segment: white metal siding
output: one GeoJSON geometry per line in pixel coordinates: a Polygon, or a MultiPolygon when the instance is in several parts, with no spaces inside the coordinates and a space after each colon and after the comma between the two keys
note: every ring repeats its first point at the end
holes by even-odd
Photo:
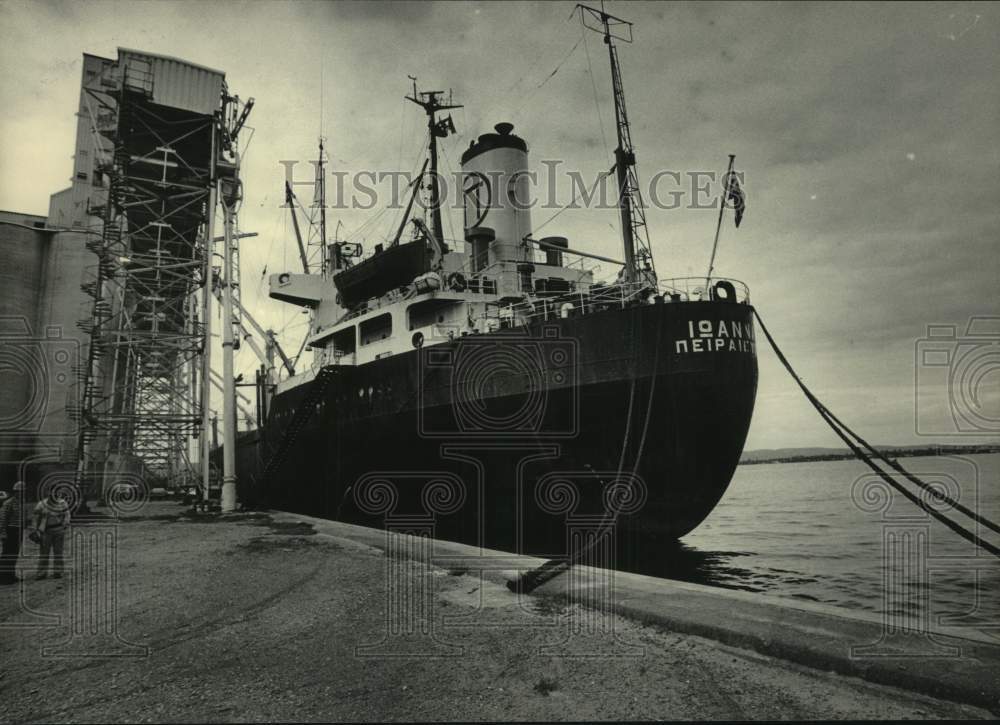
{"type": "Polygon", "coordinates": [[[143,71],[151,69],[152,75],[153,101],[158,104],[177,108],[204,115],[212,115],[220,106],[220,98],[224,77],[223,73],[165,56],[161,56],[131,50],[119,49],[119,65],[125,69],[131,61],[143,71]]]}

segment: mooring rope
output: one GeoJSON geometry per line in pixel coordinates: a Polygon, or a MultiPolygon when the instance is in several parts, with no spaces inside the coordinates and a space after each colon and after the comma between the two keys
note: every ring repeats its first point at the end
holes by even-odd
{"type": "Polygon", "coordinates": [[[754,315],[764,334],[780,361],[824,420],[847,445],[858,459],[863,461],[882,479],[913,503],[963,538],[1000,559],[1000,548],[983,539],[946,516],[906,489],[875,463],[858,445],[862,445],[888,465],[894,468],[923,490],[993,531],[1000,532],[1000,526],[983,516],[972,511],[944,493],[927,484],[908,472],[900,465],[889,460],[827,409],[808,388],[794,370],[772,337],[755,308],[754,315]]]}
{"type": "MultiPolygon", "coordinates": [[[[612,511],[610,519],[606,519],[588,544],[580,549],[569,552],[567,558],[549,559],[538,567],[524,572],[506,583],[509,590],[520,593],[528,593],[575,565],[579,564],[585,555],[602,543],[604,537],[616,535],[621,510],[619,506],[612,511]]],[[[625,428],[615,484],[619,482],[626,467],[626,456],[632,434],[632,420],[635,403],[638,372],[636,362],[639,358],[637,354],[632,357],[633,365],[625,428]]],[[[633,485],[643,453],[649,430],[655,387],[656,374],[650,376],[650,385],[646,410],[636,452],[627,486],[628,496],[636,496],[633,485]]],[[[636,322],[638,315],[632,315],[631,339],[640,341],[634,346],[637,353],[642,349],[641,324],[636,322]]],[[[662,328],[658,326],[654,348],[653,370],[657,369],[662,328]]],[[[613,569],[618,562],[610,562],[613,569]]]]}

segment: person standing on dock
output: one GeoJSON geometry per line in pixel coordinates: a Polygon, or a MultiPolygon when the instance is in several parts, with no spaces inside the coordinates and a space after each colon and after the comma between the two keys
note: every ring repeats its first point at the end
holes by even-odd
{"type": "Polygon", "coordinates": [[[34,528],[41,535],[40,546],[40,554],[36,579],[43,579],[47,577],[47,573],[50,553],[54,554],[54,578],[61,578],[64,566],[64,547],[65,533],[70,521],[70,514],[69,507],[62,494],[53,491],[45,498],[38,502],[34,510],[34,528]]]}
{"type": "Polygon", "coordinates": [[[0,509],[0,545],[2,545],[2,555],[0,555],[0,585],[12,584],[17,581],[16,570],[21,547],[23,520],[23,508],[21,500],[25,487],[23,481],[19,481],[14,484],[11,496],[5,501],[0,509]]]}

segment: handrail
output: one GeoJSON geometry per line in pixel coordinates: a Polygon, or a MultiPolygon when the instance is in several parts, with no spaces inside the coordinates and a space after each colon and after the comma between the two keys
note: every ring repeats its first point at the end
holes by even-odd
{"type": "MultiPolygon", "coordinates": [[[[588,292],[576,291],[496,306],[496,314],[483,313],[482,319],[505,317],[515,320],[528,321],[544,317],[578,315],[606,309],[612,304],[622,308],[636,304],[662,301],[669,303],[678,302],[727,301],[742,304],[750,304],[750,294],[748,286],[740,280],[721,277],[684,277],[658,280],[656,292],[645,282],[622,283],[606,285],[591,284],[588,292]],[[732,287],[732,299],[727,299],[728,289],[720,295],[718,291],[720,287],[732,287]]],[[[351,320],[399,301],[398,297],[384,303],[382,298],[377,299],[373,307],[368,306],[368,300],[342,318],[339,322],[351,320]]],[[[402,299],[415,295],[403,294],[402,299]]],[[[491,278],[482,275],[483,280],[491,278]]]]}
{"type": "Polygon", "coordinates": [[[744,304],[750,304],[750,292],[748,286],[743,282],[732,278],[714,277],[707,279],[702,276],[664,279],[659,280],[660,292],[666,296],[671,296],[671,301],[700,301],[713,298],[713,291],[719,283],[728,283],[735,289],[735,301],[744,304]],[[672,297],[676,295],[681,298],[678,300],[672,297]]]}
{"type": "Polygon", "coordinates": [[[749,288],[742,281],[725,278],[710,278],[709,293],[705,294],[705,277],[663,279],[658,282],[659,291],[655,293],[649,286],[641,282],[606,285],[593,285],[587,293],[579,291],[556,296],[501,305],[497,305],[495,314],[484,313],[483,319],[499,319],[501,326],[519,324],[562,317],[578,316],[615,308],[621,309],[642,304],[659,303],[726,301],[741,304],[749,304],[749,288]],[[726,300],[713,291],[719,282],[732,286],[733,298],[726,300]]]}
{"type": "MultiPolygon", "coordinates": [[[[371,299],[362,301],[353,309],[338,320],[337,324],[355,319],[371,312],[391,306],[402,300],[417,296],[422,293],[415,290],[411,283],[406,292],[400,292],[394,296],[384,295],[371,299]]],[[[467,283],[475,280],[479,282],[474,289],[471,283],[464,291],[465,293],[495,296],[496,277],[480,273],[467,277],[467,283]]],[[[448,277],[455,272],[461,273],[461,269],[446,273],[439,273],[442,278],[442,283],[445,283],[448,277]]],[[[452,291],[443,286],[433,291],[446,292],[452,291]]]]}

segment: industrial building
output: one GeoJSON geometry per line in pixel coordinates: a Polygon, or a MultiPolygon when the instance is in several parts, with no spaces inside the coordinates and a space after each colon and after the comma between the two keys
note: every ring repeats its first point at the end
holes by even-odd
{"type": "MultiPolygon", "coordinates": [[[[7,489],[18,478],[37,485],[48,475],[71,476],[79,492],[104,494],[110,480],[123,471],[141,474],[152,485],[177,485],[200,473],[201,432],[209,420],[206,311],[211,302],[205,282],[212,273],[212,230],[220,185],[237,188],[236,135],[246,116],[239,98],[229,95],[224,73],[167,56],[120,48],[116,59],[84,54],[70,186],[51,195],[48,217],[0,211],[0,334],[4,339],[0,360],[6,391],[0,399],[0,487],[7,489]]],[[[216,286],[237,285],[239,274],[228,267],[214,272],[216,286]]]]}

